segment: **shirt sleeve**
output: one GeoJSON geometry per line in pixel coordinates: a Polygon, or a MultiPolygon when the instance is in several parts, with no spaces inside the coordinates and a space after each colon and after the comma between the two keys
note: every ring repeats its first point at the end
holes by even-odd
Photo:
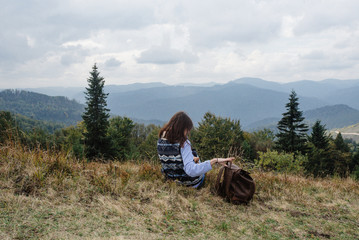
{"type": "Polygon", "coordinates": [[[212,167],[210,163],[210,159],[204,162],[196,164],[193,160],[194,156],[193,157],[191,146],[188,140],[184,143],[183,149],[182,147],[181,150],[181,154],[184,165],[184,170],[188,176],[194,177],[202,175],[212,169],[212,167]]]}

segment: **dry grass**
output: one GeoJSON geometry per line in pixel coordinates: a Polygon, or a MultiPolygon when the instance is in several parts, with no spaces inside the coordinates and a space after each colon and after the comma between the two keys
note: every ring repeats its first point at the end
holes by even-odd
{"type": "Polygon", "coordinates": [[[220,198],[211,194],[218,168],[207,175],[205,188],[199,190],[178,186],[174,183],[164,182],[160,172],[160,166],[155,164],[130,162],[105,164],[101,163],[87,163],[79,162],[63,153],[52,153],[48,151],[31,151],[21,146],[8,145],[0,147],[0,239],[233,239],[237,238],[246,239],[359,239],[359,184],[351,179],[314,179],[298,176],[258,172],[251,173],[257,184],[257,191],[252,203],[247,206],[236,206],[225,202],[220,198]]]}

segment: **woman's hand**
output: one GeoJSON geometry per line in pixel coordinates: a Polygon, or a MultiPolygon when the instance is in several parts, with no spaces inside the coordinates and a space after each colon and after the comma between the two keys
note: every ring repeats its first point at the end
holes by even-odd
{"type": "Polygon", "coordinates": [[[193,160],[196,164],[199,162],[199,157],[194,157],[193,160]]]}
{"type": "Polygon", "coordinates": [[[225,166],[227,162],[234,162],[232,161],[236,158],[233,157],[229,157],[231,158],[215,158],[210,160],[210,162],[212,166],[217,163],[221,164],[221,165],[225,166]]]}

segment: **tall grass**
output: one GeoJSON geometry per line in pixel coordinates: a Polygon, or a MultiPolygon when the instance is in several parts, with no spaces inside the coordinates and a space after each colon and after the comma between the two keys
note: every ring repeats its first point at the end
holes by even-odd
{"type": "Polygon", "coordinates": [[[129,161],[122,163],[115,162],[107,163],[79,161],[65,153],[39,149],[31,150],[23,146],[11,143],[0,146],[0,239],[195,239],[237,239],[358,239],[359,217],[359,183],[349,178],[330,178],[324,179],[306,178],[297,175],[279,174],[256,171],[251,173],[257,184],[257,190],[253,200],[249,205],[233,205],[212,194],[218,167],[207,174],[205,187],[200,190],[179,186],[171,182],[165,182],[160,171],[160,165],[154,162],[135,162],[129,161]]]}

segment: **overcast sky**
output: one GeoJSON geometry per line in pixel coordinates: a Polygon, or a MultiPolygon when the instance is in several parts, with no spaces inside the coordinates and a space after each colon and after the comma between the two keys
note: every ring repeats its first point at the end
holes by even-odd
{"type": "Polygon", "coordinates": [[[359,79],[359,0],[353,0],[265,0],[228,0],[224,1],[198,0],[104,0],[100,1],[84,0],[0,0],[1,5],[0,12],[1,23],[0,40],[0,88],[42,87],[47,86],[86,86],[89,73],[94,63],[98,64],[99,69],[107,84],[125,84],[137,82],[192,83],[218,82],[223,83],[242,77],[257,77],[276,82],[288,82],[306,79],[313,80],[322,80],[328,78],[359,79]]]}

